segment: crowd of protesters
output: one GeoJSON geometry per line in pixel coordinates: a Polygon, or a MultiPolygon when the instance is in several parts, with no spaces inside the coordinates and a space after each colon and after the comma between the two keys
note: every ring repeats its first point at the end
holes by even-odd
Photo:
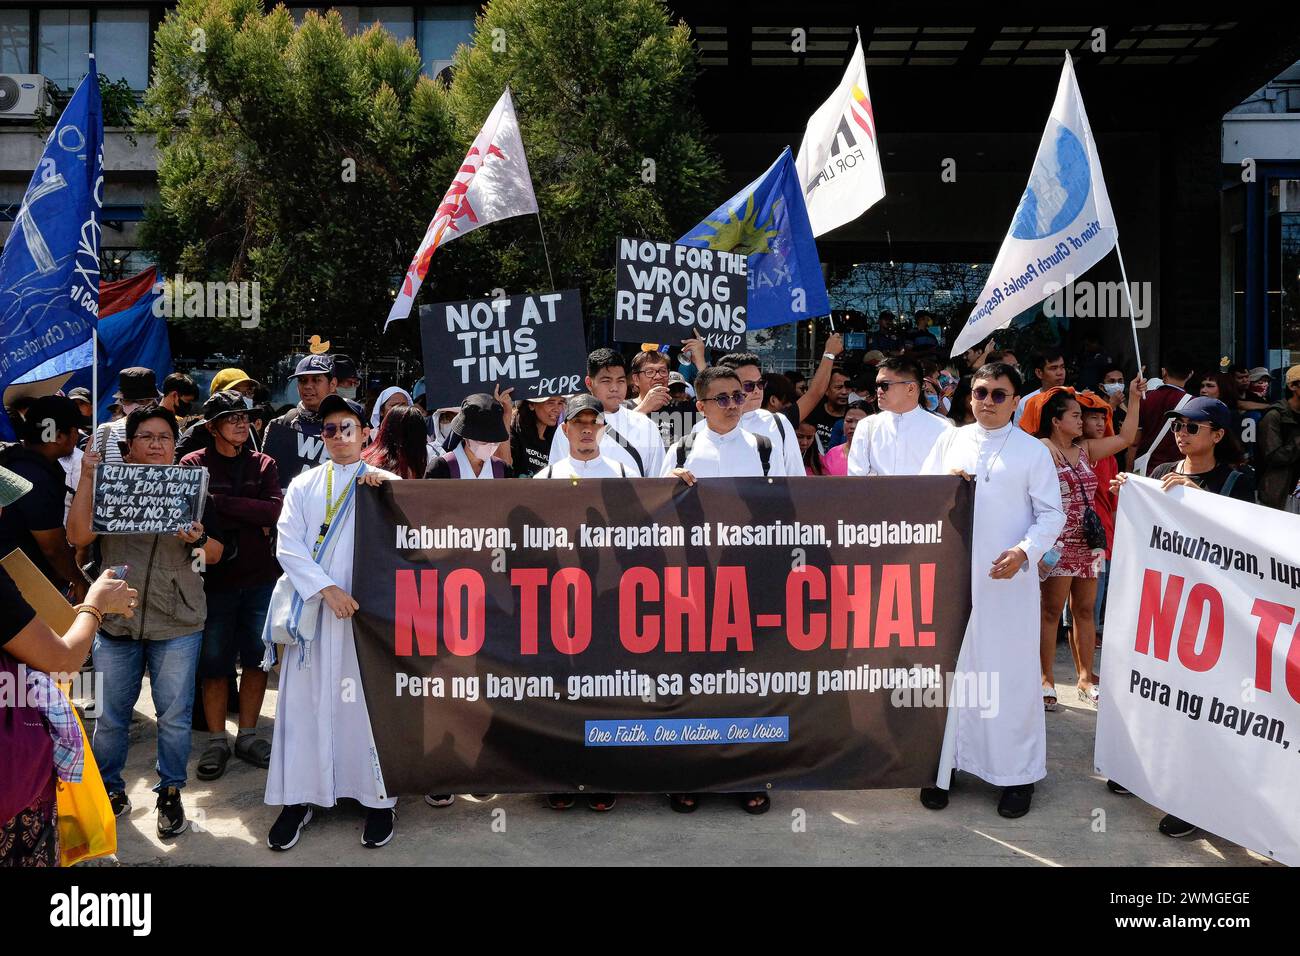
{"type": "MultiPolygon", "coordinates": [[[[0,664],[43,672],[77,671],[90,653],[105,688],[91,746],[116,816],[132,811],[123,774],[130,744],[130,723],[146,672],[157,718],[157,833],[171,839],[188,827],[183,803],[194,730],[202,732],[195,773],[202,781],[222,777],[232,756],[268,771],[266,802],[283,808],[266,840],[271,849],[291,849],[316,810],[350,797],[368,808],[361,842],[381,847],[394,836],[396,799],[385,791],[366,710],[329,705],[338,681],[359,676],[352,641],[352,493],[358,481],[672,477],[686,484],[717,477],[964,475],[977,480],[973,562],[984,565],[958,667],[999,670],[1014,699],[995,720],[974,719],[945,741],[940,777],[920,794],[926,808],[946,807],[952,769],[965,769],[1003,788],[997,810],[1010,819],[1029,812],[1034,782],[1046,775],[1043,713],[1058,707],[1054,669],[1058,631],[1067,627],[1079,701],[1095,706],[1101,692],[1093,661],[1104,632],[1104,606],[1118,492],[1130,471],[1279,509],[1300,510],[1300,365],[1280,372],[1210,364],[1170,349],[1156,378],[1119,366],[1090,338],[1074,351],[1044,346],[1022,357],[991,342],[950,361],[931,316],[904,330],[892,316],[863,353],[848,361],[842,336],[831,333],[810,375],[765,368],[760,356],[741,351],[710,360],[701,339],[686,340],[678,353],[597,349],[589,357],[584,393],[513,401],[509,390],[467,396],[457,407],[426,409],[422,383],[383,387],[362,405],[356,366],[344,356],[307,355],[294,370],[298,403],[276,415],[265,386],[235,367],[217,373],[206,397],[187,375],[123,369],[109,419],[91,431],[90,395],[81,390],[24,401],[9,409],[21,441],[0,448],[0,556],[18,548],[76,606],[75,624],[60,636],[35,617],[4,571],[0,664]],[[204,518],[173,534],[96,534],[92,522],[94,474],[100,463],[174,464],[208,469],[204,518]],[[268,635],[279,627],[277,589],[320,607],[320,628],[309,665],[268,635]],[[285,475],[260,442],[272,425],[323,440],[328,460],[297,475],[285,475]],[[258,737],[258,722],[271,666],[280,666],[273,740],[258,737]],[[238,713],[233,745],[226,728],[230,710],[238,713]],[[1014,610],[996,610],[1015,590],[1014,610]]],[[[41,717],[51,729],[14,759],[27,762],[0,787],[0,857],[6,865],[55,861],[54,780],[74,779],[84,755],[64,713],[53,705],[41,717]]],[[[732,795],[749,814],[766,812],[772,800],[762,792],[732,795]]],[[[673,811],[692,812],[702,795],[677,792],[668,799],[673,811]]],[[[591,810],[610,811],[616,794],[587,794],[591,810]]],[[[1168,816],[1160,830],[1178,837],[1196,828],[1168,816]]],[[[574,805],[578,794],[550,794],[546,802],[558,811],[574,805]]],[[[427,803],[445,807],[454,796],[430,793],[427,803]]]]}

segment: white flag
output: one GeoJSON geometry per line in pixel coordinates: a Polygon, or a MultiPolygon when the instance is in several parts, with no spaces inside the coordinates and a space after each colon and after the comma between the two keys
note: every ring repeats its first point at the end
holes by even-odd
{"type": "Polygon", "coordinates": [[[510,93],[508,86],[491,112],[466,155],[458,172],[443,198],[409,267],[385,324],[407,317],[429,267],[431,257],[440,245],[489,223],[517,216],[539,212],[510,93]]]}
{"type": "Polygon", "coordinates": [[[809,120],[796,162],[813,235],[819,236],[855,219],[885,196],[885,189],[878,149],[875,122],[868,87],[863,51],[860,38],[840,85],[809,120]]]}
{"type": "Polygon", "coordinates": [[[1010,323],[1015,316],[1051,296],[1108,254],[1117,243],[1117,231],[1095,145],[1070,59],[1067,53],[1054,103],[1026,187],[987,282],[964,328],[955,338],[951,355],[959,354],[1010,323]]]}

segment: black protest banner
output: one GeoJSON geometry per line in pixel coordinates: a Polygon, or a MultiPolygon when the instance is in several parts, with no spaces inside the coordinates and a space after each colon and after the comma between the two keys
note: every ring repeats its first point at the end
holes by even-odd
{"type": "Polygon", "coordinates": [[[490,496],[465,494],[460,482],[396,481],[358,490],[354,582],[354,631],[365,696],[388,792],[648,792],[915,787],[934,781],[945,723],[946,677],[953,670],[969,611],[972,488],[958,477],[707,479],[688,489],[676,480],[497,481],[490,496]]]}
{"type": "Polygon", "coordinates": [[[294,477],[328,460],[328,452],[323,438],[319,435],[310,436],[284,425],[271,423],[266,430],[261,451],[275,460],[281,486],[286,489],[294,477]]]}
{"type": "Polygon", "coordinates": [[[469,394],[493,392],[493,386],[514,387],[513,400],[571,394],[582,390],[587,356],[580,294],[574,290],[434,304],[419,309],[428,408],[455,407],[469,394]]]}
{"type": "Polygon", "coordinates": [[[747,294],[747,257],[742,254],[663,242],[622,238],[617,241],[616,284],[613,337],[617,342],[675,342],[699,334],[710,348],[731,352],[741,348],[746,330],[747,294]]]}
{"type": "Polygon", "coordinates": [[[208,474],[206,468],[174,465],[128,464],[99,464],[95,470],[92,531],[102,534],[166,533],[189,528],[194,521],[200,521],[206,496],[208,474]]]}

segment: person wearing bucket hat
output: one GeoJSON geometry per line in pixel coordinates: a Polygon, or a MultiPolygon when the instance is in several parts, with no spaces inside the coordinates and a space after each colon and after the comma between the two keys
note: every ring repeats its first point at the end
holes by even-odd
{"type": "MultiPolygon", "coordinates": [[[[108,570],[91,585],[66,632],[60,635],[41,620],[6,571],[0,568],[0,605],[6,612],[0,618],[0,687],[26,687],[27,691],[5,705],[6,720],[0,721],[0,746],[4,769],[0,777],[0,868],[60,866],[57,789],[61,782],[81,780],[85,759],[81,733],[68,700],[53,687],[50,674],[75,672],[84,664],[100,620],[107,615],[133,615],[138,593],[108,570]]],[[[31,484],[20,475],[0,465],[0,517],[31,491],[31,484]]]]}
{"type": "Polygon", "coordinates": [[[225,725],[231,677],[238,662],[243,672],[238,685],[238,730],[233,754],[264,770],[269,764],[270,743],[255,734],[268,676],[260,667],[263,654],[262,633],[272,590],[281,570],[275,559],[271,536],[280,515],[283,497],[275,460],[253,448],[248,408],[241,392],[231,389],[213,393],[204,404],[201,429],[208,434],[209,445],[180,457],[179,465],[208,469],[208,501],[204,513],[219,523],[225,533],[225,558],[203,576],[208,608],[197,669],[200,691],[198,702],[209,738],[195,770],[200,781],[220,778],[232,753],[225,725]]]}
{"type": "Polygon", "coordinates": [[[135,408],[156,406],[163,396],[158,392],[154,370],[143,367],[130,367],[119,372],[119,386],[113,395],[121,409],[121,417],[109,422],[101,423],[86,446],[94,448],[106,464],[121,464],[123,460],[123,445],[125,438],[125,419],[135,408]]]}
{"type": "Polygon", "coordinates": [[[462,403],[459,412],[451,424],[450,431],[461,439],[454,449],[430,462],[425,477],[432,479],[487,479],[512,477],[510,465],[495,456],[500,445],[508,441],[510,436],[505,421],[505,407],[491,395],[481,393],[468,396],[462,403]]]}

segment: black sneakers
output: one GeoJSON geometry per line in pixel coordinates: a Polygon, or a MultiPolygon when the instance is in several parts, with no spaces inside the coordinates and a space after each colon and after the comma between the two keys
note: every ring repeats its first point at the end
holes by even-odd
{"type": "Polygon", "coordinates": [[[179,789],[175,787],[167,787],[158,793],[157,805],[157,832],[160,837],[167,838],[177,836],[188,828],[189,822],[186,818],[179,789]]]}
{"type": "Polygon", "coordinates": [[[391,840],[394,834],[395,810],[388,808],[373,809],[368,809],[362,839],[363,846],[370,848],[375,848],[383,846],[391,840]]]}
{"type": "Polygon", "coordinates": [[[303,829],[312,820],[312,810],[308,804],[286,805],[271,828],[266,842],[270,849],[278,851],[287,851],[297,843],[303,829]]]}
{"type": "Polygon", "coordinates": [[[1167,814],[1160,822],[1158,828],[1160,833],[1168,837],[1179,838],[1189,836],[1197,832],[1198,827],[1171,814],[1167,814]]]}
{"type": "Polygon", "coordinates": [[[127,814],[131,811],[132,807],[131,801],[124,791],[118,791],[108,795],[111,809],[115,817],[121,817],[127,814]]]}

